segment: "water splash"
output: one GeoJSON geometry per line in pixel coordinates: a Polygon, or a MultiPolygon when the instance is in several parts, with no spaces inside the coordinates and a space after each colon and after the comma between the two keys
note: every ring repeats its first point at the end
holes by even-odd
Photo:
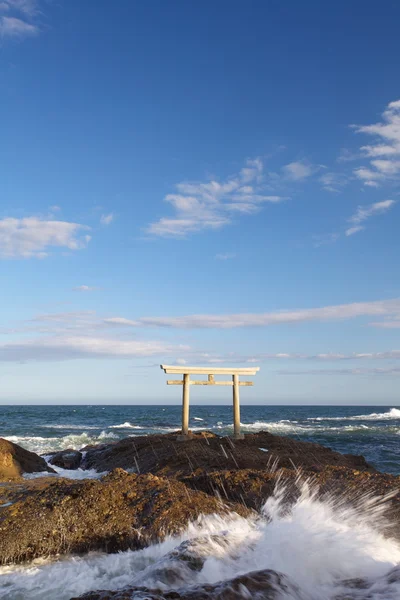
{"type": "Polygon", "coordinates": [[[222,517],[216,515],[204,517],[189,526],[182,535],[137,552],[130,551],[112,555],[90,554],[84,557],[71,557],[52,562],[36,561],[28,566],[0,568],[0,597],[4,600],[38,600],[42,598],[65,600],[93,589],[118,589],[125,586],[145,586],[152,588],[184,590],[190,586],[226,582],[227,586],[232,578],[252,572],[272,569],[285,574],[292,585],[288,591],[280,590],[282,600],[337,600],[341,598],[360,600],[394,600],[400,598],[400,546],[398,542],[385,536],[384,502],[365,496],[355,508],[333,498],[319,499],[310,485],[301,484],[298,497],[289,510],[284,501],[285,491],[281,486],[266,502],[261,516],[247,519],[234,514],[222,517]],[[188,568],[187,554],[188,550],[197,557],[196,568],[188,568]],[[191,540],[190,546],[179,547],[186,540],[191,540]]]}

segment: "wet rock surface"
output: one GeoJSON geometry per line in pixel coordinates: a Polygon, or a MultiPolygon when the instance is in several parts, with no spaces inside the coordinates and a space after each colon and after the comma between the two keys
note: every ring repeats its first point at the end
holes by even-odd
{"type": "MultiPolygon", "coordinates": [[[[227,508],[217,498],[187,488],[184,484],[149,474],[143,475],[129,474],[119,468],[98,480],[73,481],[64,479],[52,479],[8,493],[7,499],[11,504],[0,509],[0,564],[18,563],[38,557],[69,553],[80,553],[96,550],[115,552],[121,550],[142,548],[171,534],[177,534],[199,515],[229,512],[227,508]]],[[[250,512],[238,504],[228,508],[244,515],[250,512]]]]}
{"type": "MultiPolygon", "coordinates": [[[[184,442],[178,442],[175,434],[128,438],[116,443],[85,448],[80,452],[67,450],[53,455],[52,463],[66,469],[81,468],[110,472],[99,480],[71,480],[53,476],[26,481],[18,478],[22,468],[37,471],[48,467],[42,459],[28,452],[12,444],[13,456],[25,458],[16,478],[0,484],[0,564],[19,563],[37,558],[71,553],[76,554],[97,550],[112,553],[129,549],[141,549],[170,535],[178,534],[201,515],[235,512],[243,516],[256,515],[280,485],[284,504],[289,507],[300,495],[299,478],[307,480],[320,499],[355,505],[367,494],[380,498],[391,524],[383,532],[400,539],[400,477],[379,473],[361,457],[341,454],[321,446],[260,432],[248,435],[242,440],[199,434],[184,442]]],[[[204,558],[194,551],[193,544],[178,551],[177,556],[168,555],[169,566],[164,573],[162,565],[156,582],[163,582],[160,590],[158,585],[139,586],[117,591],[92,592],[83,596],[86,600],[120,600],[127,598],[155,600],[171,599],[204,600],[210,598],[233,600],[240,598],[278,598],[284,585],[291,586],[290,582],[283,576],[271,571],[260,571],[214,585],[179,588],[179,578],[186,569],[194,573],[202,568],[204,558]],[[179,563],[179,570],[169,568],[175,562],[179,563]]]]}
{"type": "Polygon", "coordinates": [[[343,455],[319,444],[298,441],[266,432],[247,434],[243,440],[233,440],[227,437],[221,437],[211,433],[193,435],[191,439],[183,442],[178,442],[176,434],[145,436],[126,438],[116,443],[89,448],[82,464],[82,468],[93,468],[101,472],[117,468],[138,470],[142,473],[151,473],[179,478],[191,474],[199,469],[209,472],[224,469],[260,469],[283,468],[292,469],[299,468],[309,471],[318,472],[326,466],[340,466],[363,471],[375,472],[374,468],[366,462],[363,456],[343,455]]]}
{"type": "Polygon", "coordinates": [[[7,440],[0,438],[0,482],[12,481],[20,479],[24,473],[42,472],[45,471],[54,473],[54,470],[49,467],[44,459],[32,452],[30,452],[19,446],[7,440]]]}
{"type": "Polygon", "coordinates": [[[63,451],[58,452],[47,455],[49,463],[67,470],[72,470],[76,469],[80,467],[83,455],[82,452],[72,449],[68,449],[63,451]]]}
{"type": "MultiPolygon", "coordinates": [[[[230,580],[210,585],[197,586],[191,589],[165,591],[143,587],[129,588],[117,591],[97,591],[80,596],[80,600],[188,600],[243,600],[244,598],[256,600],[279,600],[283,594],[291,594],[292,598],[301,598],[295,585],[284,575],[271,570],[264,570],[246,574],[230,580]]],[[[78,600],[76,597],[70,600],[78,600]]]]}

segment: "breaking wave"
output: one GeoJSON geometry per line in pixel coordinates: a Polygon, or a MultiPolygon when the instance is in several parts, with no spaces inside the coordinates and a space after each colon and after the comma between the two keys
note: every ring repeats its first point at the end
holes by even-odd
{"type": "Polygon", "coordinates": [[[124,423],[116,425],[112,425],[108,427],[111,429],[138,429],[142,430],[147,428],[144,428],[144,427],[136,425],[132,425],[132,424],[128,422],[124,422],[124,423]]]}
{"type": "MultiPolygon", "coordinates": [[[[66,557],[53,562],[37,561],[26,566],[13,566],[0,568],[0,597],[4,600],[38,600],[43,598],[65,600],[94,589],[116,590],[126,586],[146,586],[150,588],[179,589],[181,593],[196,586],[219,583],[219,587],[228,589],[230,580],[251,572],[271,569],[285,575],[282,587],[277,579],[277,598],[284,600],[332,600],[340,598],[348,600],[397,600],[400,596],[400,546],[398,542],[383,535],[384,522],[382,504],[368,498],[357,508],[350,508],[330,500],[322,501],[304,484],[299,497],[289,512],[283,501],[283,490],[278,490],[266,503],[261,517],[245,519],[236,515],[203,517],[188,527],[184,534],[137,552],[131,551],[109,555],[92,553],[83,557],[66,557]],[[193,556],[195,565],[190,567],[193,556]]],[[[252,597],[244,585],[242,591],[243,599],[252,597]]]]}
{"type": "Polygon", "coordinates": [[[61,450],[69,449],[69,448],[78,450],[88,445],[103,443],[107,441],[114,441],[120,438],[112,432],[103,431],[97,436],[83,432],[80,434],[70,434],[63,437],[18,436],[5,436],[5,439],[17,444],[30,451],[40,454],[44,454],[61,450]]]}
{"type": "Polygon", "coordinates": [[[396,408],[391,408],[388,412],[380,413],[372,413],[364,415],[356,415],[345,417],[308,417],[307,421],[334,421],[357,420],[375,420],[400,419],[400,409],[396,408]]]}

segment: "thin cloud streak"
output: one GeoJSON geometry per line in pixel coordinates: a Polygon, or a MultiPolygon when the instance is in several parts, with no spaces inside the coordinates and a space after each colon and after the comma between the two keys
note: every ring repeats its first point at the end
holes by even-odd
{"type": "Polygon", "coordinates": [[[400,376],[400,367],[390,367],[388,368],[371,368],[337,369],[314,369],[301,371],[283,370],[276,372],[281,375],[318,375],[356,375],[361,375],[365,376],[376,375],[385,376],[389,375],[400,376]]]}
{"type": "Polygon", "coordinates": [[[360,224],[364,222],[374,216],[386,213],[393,207],[396,202],[393,200],[385,200],[383,201],[377,202],[369,205],[363,206],[362,205],[358,206],[356,213],[347,221],[353,225],[345,231],[346,236],[350,236],[361,231],[366,228],[360,224]]]}
{"type": "Polygon", "coordinates": [[[246,327],[264,327],[272,325],[319,321],[333,321],[365,317],[387,316],[400,315],[400,299],[364,302],[305,309],[278,312],[218,315],[193,315],[173,317],[145,317],[131,322],[131,326],[160,327],[183,329],[228,329],[246,327]]]}
{"type": "Polygon", "coordinates": [[[15,362],[23,362],[58,361],[88,358],[139,358],[159,355],[163,356],[188,351],[189,347],[182,345],[171,345],[159,341],[127,340],[108,338],[77,336],[54,336],[56,337],[39,338],[32,340],[24,340],[4,344],[0,344],[0,361],[15,362]]]}
{"type": "Polygon", "coordinates": [[[286,310],[262,313],[245,313],[213,315],[204,314],[166,317],[161,316],[153,317],[141,317],[134,319],[116,315],[107,317],[98,316],[95,311],[76,311],[60,313],[40,314],[25,322],[24,326],[6,329],[2,333],[11,332],[67,332],[73,330],[81,330],[87,334],[98,330],[119,329],[124,330],[148,328],[193,329],[232,329],[250,327],[265,327],[275,325],[286,325],[311,322],[331,322],[361,318],[371,318],[370,326],[387,328],[400,326],[400,297],[396,299],[373,301],[294,310],[286,310]]]}

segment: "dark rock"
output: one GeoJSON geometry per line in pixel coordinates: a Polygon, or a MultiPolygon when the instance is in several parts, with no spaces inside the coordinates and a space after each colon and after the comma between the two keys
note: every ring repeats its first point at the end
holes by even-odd
{"type": "Polygon", "coordinates": [[[73,470],[79,468],[82,460],[82,452],[70,449],[51,454],[49,460],[50,464],[69,470],[73,470]]]}
{"type": "Polygon", "coordinates": [[[343,455],[321,445],[308,442],[302,442],[264,432],[246,435],[243,440],[235,440],[225,437],[196,435],[184,442],[176,441],[176,434],[145,436],[124,439],[119,442],[89,449],[82,464],[83,468],[94,468],[101,472],[115,468],[134,469],[141,473],[150,473],[179,478],[190,475],[200,469],[208,472],[225,470],[250,469],[270,469],[284,468],[292,470],[300,469],[312,472],[319,472],[326,466],[340,466],[370,472],[376,471],[361,456],[343,455]]]}
{"type": "MultiPolygon", "coordinates": [[[[239,576],[231,580],[225,581],[210,585],[203,585],[192,588],[164,591],[157,589],[152,590],[144,587],[132,587],[117,591],[101,591],[91,592],[80,596],[80,600],[132,600],[133,597],[137,600],[242,600],[247,597],[256,600],[278,600],[284,597],[297,598],[302,598],[296,585],[292,583],[288,577],[275,571],[269,570],[262,570],[239,576]]],[[[70,600],[78,600],[76,597],[70,600]]]]}
{"type": "Polygon", "coordinates": [[[32,452],[28,451],[21,447],[7,440],[0,438],[0,481],[6,481],[19,480],[24,473],[42,472],[46,471],[54,474],[55,471],[49,467],[44,459],[32,452]]]}
{"type": "MultiPolygon", "coordinates": [[[[0,510],[0,564],[14,563],[30,560],[36,557],[67,553],[79,553],[95,550],[114,552],[121,550],[142,548],[153,542],[159,541],[169,534],[176,534],[185,528],[189,521],[195,520],[202,514],[226,513],[228,509],[217,498],[189,489],[182,483],[148,474],[144,475],[129,474],[118,468],[99,480],[89,480],[77,481],[53,478],[45,484],[32,486],[23,492],[17,490],[14,497],[7,496],[12,505],[0,510]]],[[[230,504],[229,509],[248,516],[249,511],[239,504],[230,504]]]]}

